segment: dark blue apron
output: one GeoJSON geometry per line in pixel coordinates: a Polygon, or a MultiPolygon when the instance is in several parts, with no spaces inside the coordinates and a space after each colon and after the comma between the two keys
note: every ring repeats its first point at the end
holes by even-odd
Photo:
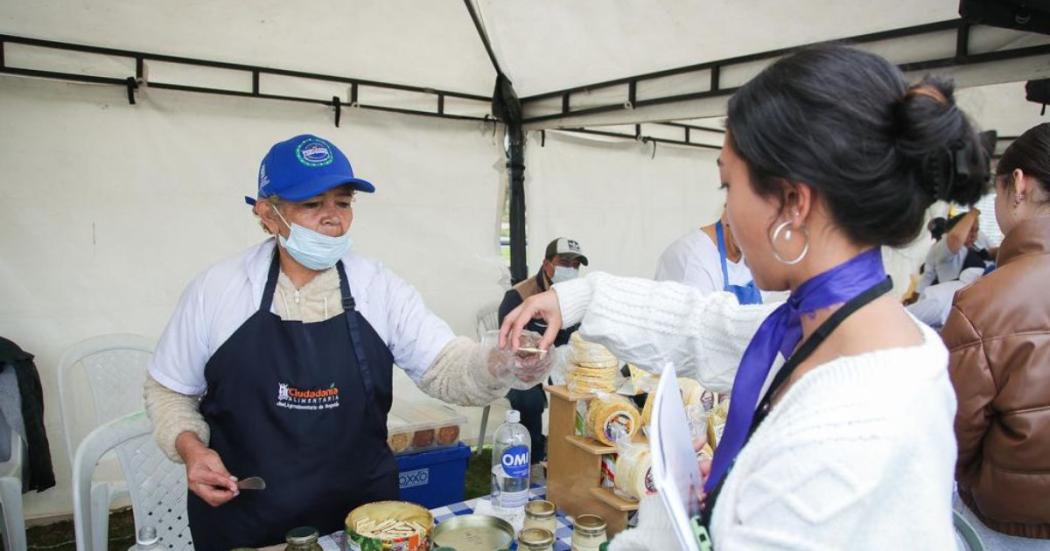
{"type": "Polygon", "coordinates": [[[187,506],[194,547],[199,550],[226,550],[236,547],[261,547],[283,542],[287,530],[304,524],[318,528],[323,535],[341,529],[346,515],[362,503],[399,498],[397,465],[387,444],[386,419],[392,400],[392,353],[367,321],[356,309],[342,262],[337,263],[344,314],[316,324],[282,320],[270,311],[280,265],[275,253],[259,309],[217,350],[204,368],[208,390],[199,407],[211,429],[210,447],[218,453],[230,473],[240,478],[262,476],[268,487],[261,491],[246,490],[226,504],[214,509],[190,491],[187,506]]]}
{"type": "Polygon", "coordinates": [[[727,267],[726,247],[723,227],[720,220],[716,225],[717,244],[721,262],[721,268],[724,280],[724,290],[735,295],[741,305],[756,304],[762,304],[762,298],[759,290],[753,280],[746,285],[730,285],[727,267]]]}

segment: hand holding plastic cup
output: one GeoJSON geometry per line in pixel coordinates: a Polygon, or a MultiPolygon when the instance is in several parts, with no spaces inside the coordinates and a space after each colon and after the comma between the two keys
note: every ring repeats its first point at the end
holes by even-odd
{"type": "Polygon", "coordinates": [[[546,350],[539,348],[539,343],[542,336],[537,333],[530,331],[522,332],[519,349],[513,352],[499,348],[499,330],[491,330],[482,335],[481,346],[489,351],[488,359],[490,372],[507,383],[513,388],[522,390],[530,388],[543,382],[553,365],[553,356],[546,350]]]}

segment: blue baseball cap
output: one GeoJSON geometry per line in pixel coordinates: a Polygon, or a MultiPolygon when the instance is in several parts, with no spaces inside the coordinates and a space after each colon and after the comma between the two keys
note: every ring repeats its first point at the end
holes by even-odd
{"type": "MultiPolygon", "coordinates": [[[[338,186],[349,184],[356,190],[371,193],[375,191],[375,187],[369,182],[354,176],[353,170],[346,156],[332,143],[315,135],[303,134],[273,145],[262,161],[258,177],[258,197],[263,198],[276,195],[285,200],[297,202],[316,196],[338,186]]],[[[244,197],[247,204],[255,204],[256,198],[244,197]]]]}

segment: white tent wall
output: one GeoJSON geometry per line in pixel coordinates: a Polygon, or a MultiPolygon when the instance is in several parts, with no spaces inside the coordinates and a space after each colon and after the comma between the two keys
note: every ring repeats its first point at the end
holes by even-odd
{"type": "Polygon", "coordinates": [[[530,273],[535,274],[542,261],[545,247],[551,239],[561,236],[577,239],[590,259],[589,271],[603,271],[626,276],[652,277],[660,254],[674,239],[690,230],[717,219],[724,203],[716,162],[718,151],[704,149],[659,145],[652,159],[652,145],[620,140],[609,141],[558,132],[547,132],[545,146],[541,148],[540,133],[531,131],[526,149],[526,187],[528,258],[530,273]]]}
{"type": "MultiPolygon", "coordinates": [[[[127,104],[123,89],[0,76],[0,216],[6,223],[0,238],[0,284],[5,290],[0,306],[0,333],[35,355],[45,391],[46,423],[58,481],[56,489],[26,495],[26,512],[30,518],[70,512],[70,472],[63,437],[57,389],[57,365],[62,349],[87,337],[110,332],[134,332],[156,337],[163,329],[181,292],[197,272],[266,238],[241,197],[254,194],[259,160],[272,143],[306,131],[330,138],[347,152],[359,175],[376,183],[378,193],[358,198],[352,232],[356,250],[380,260],[419,289],[430,307],[460,334],[474,336],[476,310],[502,295],[506,269],[499,255],[497,229],[503,173],[501,140],[493,137],[491,126],[345,109],[341,128],[333,127],[330,109],[318,106],[149,90],[139,95],[137,106],[127,104]]],[[[420,392],[402,373],[396,382],[397,399],[419,396],[420,392]]],[[[477,418],[477,407],[463,412],[477,418]]]]}
{"type": "MultiPolygon", "coordinates": [[[[526,179],[529,269],[534,274],[542,261],[545,246],[553,237],[564,236],[579,240],[591,263],[585,270],[610,272],[617,275],[652,278],[659,256],[673,240],[690,230],[717,220],[725,200],[716,166],[717,151],[659,144],[653,158],[651,144],[605,140],[558,132],[547,132],[546,147],[540,147],[539,132],[532,132],[526,150],[526,179]]],[[[895,293],[901,294],[907,289],[910,275],[922,263],[930,241],[922,235],[916,242],[905,248],[883,250],[887,270],[895,282],[895,293]]]]}

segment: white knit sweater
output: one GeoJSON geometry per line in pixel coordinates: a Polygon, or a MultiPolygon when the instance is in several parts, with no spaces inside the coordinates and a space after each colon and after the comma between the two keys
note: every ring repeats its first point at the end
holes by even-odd
{"type": "MultiPolygon", "coordinates": [[[[954,550],[951,502],[956,445],[952,429],[956,401],[947,374],[947,353],[937,334],[917,321],[926,339],[922,345],[837,358],[807,373],[786,392],[740,454],[715,505],[711,535],[718,549],[903,549],[954,550]]],[[[687,286],[597,274],[555,286],[566,326],[582,321],[581,336],[605,345],[623,360],[654,369],[672,361],[682,375],[693,376],[713,390],[728,390],[746,345],[773,306],[740,306],[727,292],[704,296],[687,286]]],[[[642,507],[640,526],[616,537],[609,551],[677,549],[661,507],[649,502],[642,507]]],[[[782,363],[781,358],[770,374],[770,379],[782,363]]]]}

